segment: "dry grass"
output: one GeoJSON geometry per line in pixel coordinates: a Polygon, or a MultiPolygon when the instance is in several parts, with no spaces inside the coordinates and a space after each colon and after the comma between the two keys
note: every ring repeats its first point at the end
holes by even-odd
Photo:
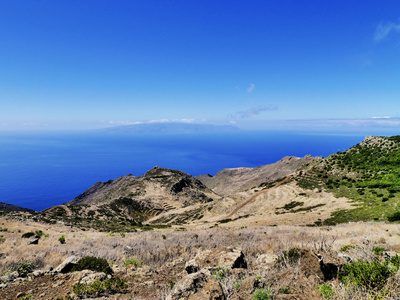
{"type": "MultiPolygon", "coordinates": [[[[0,227],[9,229],[2,234],[6,240],[1,244],[0,275],[21,261],[34,262],[38,267],[44,270],[55,267],[71,254],[82,256],[90,255],[106,259],[110,262],[121,266],[124,260],[134,258],[143,261],[143,265],[151,269],[157,269],[169,262],[179,258],[186,260],[193,258],[199,251],[206,249],[216,249],[224,247],[235,247],[241,249],[245,255],[248,265],[247,276],[254,275],[261,275],[270,285],[295,287],[300,291],[304,289],[315,289],[315,282],[309,283],[311,287],[302,286],[298,269],[272,270],[261,269],[256,261],[262,254],[273,254],[278,255],[292,248],[303,248],[321,251],[337,251],[345,245],[360,245],[360,249],[353,250],[352,257],[370,259],[372,254],[371,249],[376,246],[382,246],[387,247],[400,244],[400,228],[396,225],[381,223],[377,224],[359,223],[338,225],[334,227],[264,226],[241,228],[218,228],[199,230],[175,231],[171,229],[159,231],[128,233],[123,237],[119,234],[109,234],[92,231],[84,231],[60,225],[54,225],[42,224],[28,221],[22,222],[0,217],[0,227]],[[20,238],[24,232],[42,230],[47,237],[43,236],[40,240],[38,245],[27,245],[27,239],[20,238]],[[58,239],[63,234],[67,242],[61,245],[58,239]]],[[[341,287],[338,283],[334,283],[336,292],[334,299],[367,299],[367,294],[359,289],[350,289],[341,287]]],[[[400,291],[400,285],[398,279],[388,282],[391,291],[400,291]]],[[[233,280],[225,282],[227,289],[232,289],[233,280]]]]}
{"type": "Polygon", "coordinates": [[[400,244],[400,231],[397,225],[385,224],[370,224],[360,223],[338,225],[334,227],[310,227],[288,226],[265,227],[265,226],[232,229],[224,228],[217,228],[202,230],[192,230],[181,232],[170,230],[148,232],[128,233],[123,237],[118,234],[111,236],[109,234],[92,231],[83,231],[60,225],[50,225],[31,222],[21,222],[1,217],[0,223],[3,228],[8,228],[8,232],[3,232],[5,240],[0,250],[4,257],[0,266],[0,272],[4,271],[9,264],[23,260],[32,261],[42,261],[41,265],[45,269],[58,264],[69,255],[76,254],[80,256],[91,255],[104,258],[119,265],[124,259],[135,258],[143,261],[146,266],[158,267],[177,258],[187,259],[194,256],[199,250],[226,247],[236,247],[241,249],[245,254],[250,267],[258,255],[266,253],[277,253],[295,247],[313,249],[322,251],[328,248],[337,251],[345,245],[383,245],[383,246],[400,244]],[[42,237],[37,245],[27,245],[27,239],[20,238],[23,233],[37,230],[42,230],[49,237],[42,237]],[[62,245],[57,240],[63,234],[66,239],[66,243],[62,245]]]}

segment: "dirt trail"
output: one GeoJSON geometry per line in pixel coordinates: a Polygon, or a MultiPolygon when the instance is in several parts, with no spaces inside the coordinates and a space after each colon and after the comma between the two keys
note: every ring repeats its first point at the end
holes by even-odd
{"type": "Polygon", "coordinates": [[[72,211],[65,205],[56,205],[58,206],[54,206],[44,211],[50,212],[48,211],[50,211],[57,208],[61,208],[64,209],[67,215],[67,216],[71,216],[72,215],[72,211]]]}
{"type": "Polygon", "coordinates": [[[219,220],[219,221],[230,218],[232,216],[245,206],[252,202],[254,200],[261,195],[268,192],[273,189],[291,180],[294,177],[291,175],[289,176],[288,176],[284,179],[276,184],[272,187],[256,193],[250,198],[235,208],[231,213],[224,217],[219,220]]]}

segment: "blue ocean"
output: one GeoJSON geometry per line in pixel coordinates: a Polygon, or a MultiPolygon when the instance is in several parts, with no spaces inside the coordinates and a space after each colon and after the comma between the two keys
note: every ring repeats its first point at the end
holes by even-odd
{"type": "Polygon", "coordinates": [[[202,174],[214,174],[223,168],[246,167],[254,167],[275,162],[286,156],[304,156],[308,154],[315,156],[327,156],[338,151],[343,151],[364,140],[365,135],[321,135],[274,132],[242,132],[217,134],[141,135],[108,135],[97,133],[0,133],[0,202],[12,204],[33,209],[39,211],[55,205],[64,203],[73,199],[98,181],[105,181],[129,174],[140,176],[155,166],[181,170],[194,176],[202,174]]]}

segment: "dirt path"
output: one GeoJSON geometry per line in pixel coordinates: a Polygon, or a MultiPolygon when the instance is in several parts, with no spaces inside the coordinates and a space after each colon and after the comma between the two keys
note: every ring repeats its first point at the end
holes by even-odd
{"type": "Polygon", "coordinates": [[[291,175],[289,176],[288,176],[284,179],[276,184],[272,187],[256,193],[250,198],[235,208],[231,213],[224,217],[219,220],[219,221],[227,219],[231,217],[241,209],[245,206],[252,202],[254,200],[261,195],[268,192],[273,189],[291,180],[294,177],[291,175]]]}
{"type": "Polygon", "coordinates": [[[54,209],[59,208],[60,208],[64,209],[67,215],[67,216],[71,216],[72,215],[72,211],[65,205],[56,205],[58,206],[54,206],[46,210],[45,211],[49,212],[54,209]]]}

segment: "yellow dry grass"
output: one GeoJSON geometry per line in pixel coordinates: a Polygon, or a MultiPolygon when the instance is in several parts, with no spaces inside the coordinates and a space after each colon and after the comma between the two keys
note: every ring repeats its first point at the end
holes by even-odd
{"type": "Polygon", "coordinates": [[[331,245],[333,250],[337,251],[343,246],[348,244],[373,246],[378,245],[387,247],[400,244],[400,229],[398,225],[381,223],[360,223],[344,224],[331,227],[305,227],[289,225],[272,226],[249,226],[245,228],[235,228],[191,229],[181,232],[172,229],[159,231],[149,232],[126,233],[125,238],[118,234],[110,234],[92,231],[84,231],[57,224],[53,225],[43,224],[30,221],[18,221],[5,217],[0,217],[1,228],[8,228],[7,232],[2,232],[5,240],[0,246],[0,252],[2,256],[0,260],[0,274],[12,265],[22,261],[33,261],[41,268],[45,270],[55,267],[71,254],[82,256],[91,255],[107,259],[111,263],[121,264],[125,259],[134,258],[141,260],[150,267],[158,267],[169,261],[179,258],[189,259],[202,249],[225,247],[236,247],[243,250],[249,263],[255,262],[259,255],[271,252],[277,253],[294,247],[309,248],[319,248],[323,245],[331,245]],[[27,245],[27,239],[20,238],[23,233],[36,230],[42,230],[47,237],[43,236],[40,240],[38,245],[27,245]],[[61,235],[65,235],[66,243],[61,245],[58,239],[61,235]]]}

